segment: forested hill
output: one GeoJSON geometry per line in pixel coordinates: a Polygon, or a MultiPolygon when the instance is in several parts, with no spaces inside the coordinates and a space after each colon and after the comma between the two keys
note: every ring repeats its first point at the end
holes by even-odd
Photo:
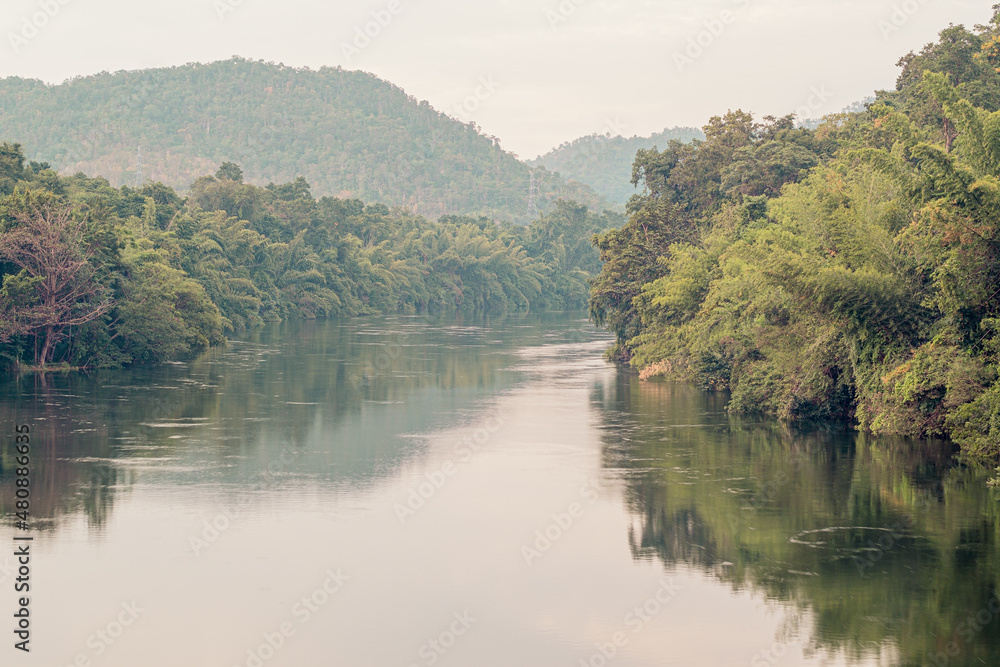
{"type": "MultiPolygon", "coordinates": [[[[415,213],[434,218],[447,214],[470,214],[523,223],[529,222],[529,168],[474,126],[456,121],[371,74],[334,68],[312,70],[234,58],[228,61],[79,77],[58,85],[13,77],[0,80],[0,138],[27,146],[29,159],[48,163],[63,173],[101,174],[114,185],[141,185],[140,181],[160,181],[176,188],[186,188],[197,177],[228,161],[241,164],[248,182],[262,185],[306,178],[315,194],[405,206],[415,213]]],[[[601,209],[601,200],[588,188],[542,171],[536,172],[538,210],[547,211],[562,196],[601,209]]]]}
{"type": "Polygon", "coordinates": [[[633,162],[639,149],[666,149],[672,141],[690,142],[695,139],[704,139],[704,133],[697,128],[674,127],[647,137],[634,136],[630,138],[619,136],[589,135],[561,145],[548,153],[528,162],[533,166],[542,167],[567,179],[572,179],[593,188],[599,195],[616,204],[624,204],[637,191],[631,183],[633,162]]]}

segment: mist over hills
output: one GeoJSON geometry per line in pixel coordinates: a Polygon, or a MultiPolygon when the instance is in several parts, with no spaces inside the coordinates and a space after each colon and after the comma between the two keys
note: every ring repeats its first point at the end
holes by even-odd
{"type": "Polygon", "coordinates": [[[82,172],[107,178],[114,186],[158,180],[181,190],[228,160],[241,166],[249,183],[289,182],[302,175],[312,187],[313,193],[404,206],[421,215],[470,214],[523,223],[563,196],[602,210],[606,204],[591,188],[536,168],[533,187],[530,167],[502,148],[499,139],[484,134],[472,123],[463,123],[436,110],[392,84],[367,73],[326,67],[314,70],[234,57],[226,61],[78,77],[57,85],[16,77],[0,78],[0,139],[21,143],[29,159],[47,162],[62,173],[82,172]]]}
{"type": "Polygon", "coordinates": [[[673,127],[647,137],[634,136],[630,138],[593,134],[563,144],[528,163],[557,173],[563,177],[585,183],[609,201],[621,205],[637,192],[631,182],[633,164],[638,150],[655,148],[666,149],[671,141],[689,142],[695,139],[703,140],[705,136],[701,129],[686,127],[673,127]]]}

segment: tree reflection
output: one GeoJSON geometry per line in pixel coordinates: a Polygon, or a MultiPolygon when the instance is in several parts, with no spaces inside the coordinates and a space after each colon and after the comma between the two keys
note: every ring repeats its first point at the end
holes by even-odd
{"type": "Polygon", "coordinates": [[[628,539],[635,559],[657,558],[667,565],[684,564],[703,570],[741,590],[753,591],[809,614],[814,624],[809,634],[814,648],[843,652],[857,660],[885,651],[899,654],[903,665],[933,664],[941,651],[948,664],[1000,664],[1000,617],[994,614],[988,624],[969,625],[968,618],[989,607],[1000,572],[997,494],[986,487],[986,472],[957,464],[948,443],[871,437],[829,429],[795,430],[780,425],[728,418],[723,409],[724,397],[662,382],[641,382],[623,373],[616,384],[593,397],[605,420],[604,465],[610,469],[625,470],[626,501],[635,521],[628,539]]]}
{"type": "MultiPolygon", "coordinates": [[[[512,352],[528,342],[558,335],[571,336],[584,325],[557,314],[490,319],[399,317],[360,318],[339,322],[294,322],[258,329],[223,350],[215,350],[189,363],[82,374],[25,375],[0,385],[0,422],[29,424],[32,429],[32,516],[35,529],[53,529],[64,515],[84,515],[93,529],[103,527],[121,494],[130,493],[138,480],[167,485],[213,484],[236,491],[254,480],[287,449],[295,454],[290,473],[318,484],[364,486],[376,484],[420,452],[420,444],[397,436],[433,428],[439,416],[474,410],[478,401],[494,396],[515,381],[513,374],[497,372],[512,363],[512,352]]],[[[13,449],[3,448],[0,472],[0,511],[9,523],[13,520],[13,449]]]]}

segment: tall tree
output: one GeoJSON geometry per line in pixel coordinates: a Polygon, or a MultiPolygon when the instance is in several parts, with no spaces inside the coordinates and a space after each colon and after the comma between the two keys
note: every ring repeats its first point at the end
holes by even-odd
{"type": "MultiPolygon", "coordinates": [[[[106,288],[96,280],[94,268],[89,260],[99,249],[87,241],[85,223],[73,218],[69,206],[41,205],[25,211],[14,212],[14,227],[0,235],[0,257],[22,269],[15,279],[23,285],[29,281],[36,292],[29,305],[15,306],[9,331],[13,333],[31,333],[42,338],[42,348],[36,351],[35,364],[43,366],[51,362],[57,344],[66,338],[69,328],[91,322],[110,310],[114,304],[106,288]]],[[[7,277],[3,286],[8,289],[15,280],[7,277]]]]}

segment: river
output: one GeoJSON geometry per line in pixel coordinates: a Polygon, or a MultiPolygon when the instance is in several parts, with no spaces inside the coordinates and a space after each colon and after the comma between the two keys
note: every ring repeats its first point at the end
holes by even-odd
{"type": "Polygon", "coordinates": [[[1000,603],[994,597],[1000,573],[1000,504],[983,471],[959,464],[947,443],[868,437],[829,427],[800,428],[727,415],[724,396],[659,381],[645,382],[602,359],[610,339],[578,313],[471,320],[394,317],[270,325],[190,362],[79,375],[27,376],[0,384],[3,443],[0,602],[5,640],[13,644],[16,567],[12,537],[31,535],[31,653],[22,655],[5,646],[3,664],[98,667],[449,667],[877,665],[1000,665],[1000,603]],[[30,426],[33,447],[30,531],[14,528],[14,423],[30,426]]]}

